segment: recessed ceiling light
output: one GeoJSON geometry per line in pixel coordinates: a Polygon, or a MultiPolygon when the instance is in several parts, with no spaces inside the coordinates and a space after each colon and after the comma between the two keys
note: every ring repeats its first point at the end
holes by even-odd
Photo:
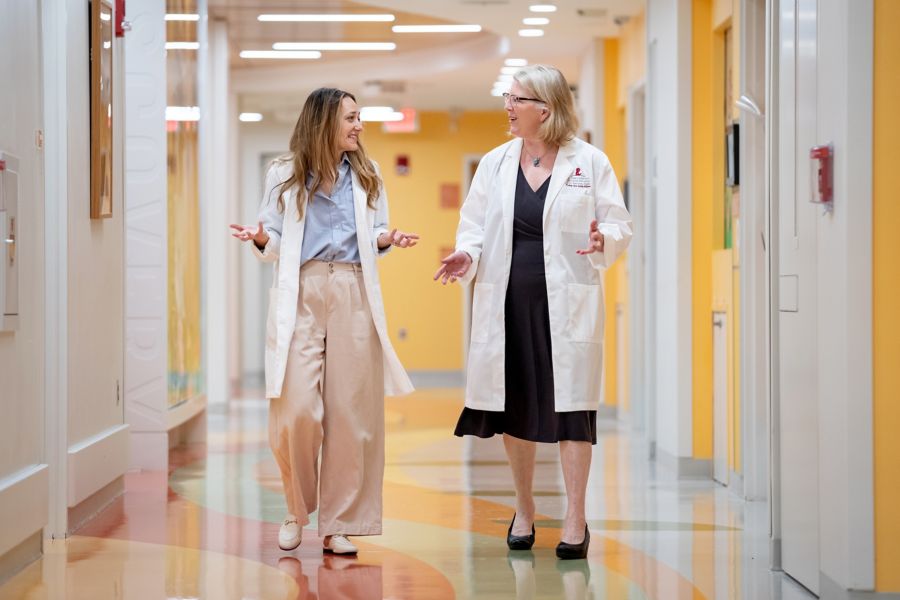
{"type": "Polygon", "coordinates": [[[522,37],[540,37],[544,35],[544,30],[538,29],[520,29],[517,34],[522,37]]]}
{"type": "Polygon", "coordinates": [[[545,17],[529,17],[523,19],[523,24],[531,26],[539,26],[548,25],[550,21],[545,17]]]}
{"type": "Polygon", "coordinates": [[[530,12],[534,12],[547,13],[556,12],[557,8],[555,5],[549,4],[536,4],[529,7],[530,12]]]}
{"type": "Polygon", "coordinates": [[[396,33],[468,33],[481,32],[481,25],[470,24],[472,25],[396,25],[392,27],[392,31],[396,33]]]}
{"type": "Polygon", "coordinates": [[[265,50],[246,50],[240,52],[240,57],[247,59],[316,59],[321,58],[321,52],[315,51],[287,51],[265,50]]]}
{"type": "Polygon", "coordinates": [[[498,82],[511,82],[513,79],[513,75],[503,74],[502,74],[498,76],[498,82]]]}
{"type": "Polygon", "coordinates": [[[199,42],[165,42],[165,50],[199,50],[199,42]]]}
{"type": "Polygon", "coordinates": [[[165,21],[199,21],[199,14],[174,13],[170,13],[165,15],[165,21]]]}
{"type": "Polygon", "coordinates": [[[355,50],[362,51],[391,51],[396,49],[396,44],[391,42],[304,42],[300,43],[283,42],[273,44],[273,50],[295,50],[340,51],[355,50]]]}
{"type": "Polygon", "coordinates": [[[515,67],[522,67],[527,65],[528,63],[526,59],[509,58],[505,60],[505,65],[515,67]]]}
{"type": "Polygon", "coordinates": [[[513,75],[519,71],[521,67],[504,66],[506,67],[502,67],[500,72],[503,74],[509,75],[513,75]]]}
{"type": "Polygon", "coordinates": [[[263,120],[263,116],[261,113],[249,112],[240,113],[239,118],[240,122],[259,122],[263,120]]]}
{"type": "Polygon", "coordinates": [[[261,14],[256,18],[261,22],[393,22],[396,17],[392,14],[261,14]]]}

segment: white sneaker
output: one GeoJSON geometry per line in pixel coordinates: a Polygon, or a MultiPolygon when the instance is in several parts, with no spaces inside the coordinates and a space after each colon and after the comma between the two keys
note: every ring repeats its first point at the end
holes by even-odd
{"type": "Polygon", "coordinates": [[[352,544],[346,536],[338,534],[326,537],[323,546],[324,551],[336,554],[356,554],[358,551],[357,547],[352,544]]]}
{"type": "Polygon", "coordinates": [[[292,515],[287,515],[279,530],[278,541],[279,548],[286,551],[292,550],[298,547],[301,543],[302,529],[298,522],[297,518],[292,515]]]}

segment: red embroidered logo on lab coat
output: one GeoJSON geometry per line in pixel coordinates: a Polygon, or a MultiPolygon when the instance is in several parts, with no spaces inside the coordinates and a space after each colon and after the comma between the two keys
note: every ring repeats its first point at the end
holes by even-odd
{"type": "Polygon", "coordinates": [[[591,188],[591,178],[583,174],[580,167],[576,167],[574,173],[570,176],[565,185],[568,187],[585,188],[591,188]]]}

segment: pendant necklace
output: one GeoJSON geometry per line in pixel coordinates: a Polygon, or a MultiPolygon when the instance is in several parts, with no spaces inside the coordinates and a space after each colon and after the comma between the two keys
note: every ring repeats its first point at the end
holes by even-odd
{"type": "Polygon", "coordinates": [[[528,157],[530,158],[533,166],[538,167],[541,161],[550,151],[549,149],[542,155],[538,157],[534,157],[527,149],[523,143],[523,149],[528,157]]]}

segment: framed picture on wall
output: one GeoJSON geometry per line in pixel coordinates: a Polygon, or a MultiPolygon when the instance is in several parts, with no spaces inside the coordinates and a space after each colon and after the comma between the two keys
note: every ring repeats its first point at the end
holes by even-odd
{"type": "Polygon", "coordinates": [[[91,0],[90,7],[90,145],[90,217],[96,219],[113,217],[113,40],[114,36],[113,7],[111,0],[91,0]]]}

